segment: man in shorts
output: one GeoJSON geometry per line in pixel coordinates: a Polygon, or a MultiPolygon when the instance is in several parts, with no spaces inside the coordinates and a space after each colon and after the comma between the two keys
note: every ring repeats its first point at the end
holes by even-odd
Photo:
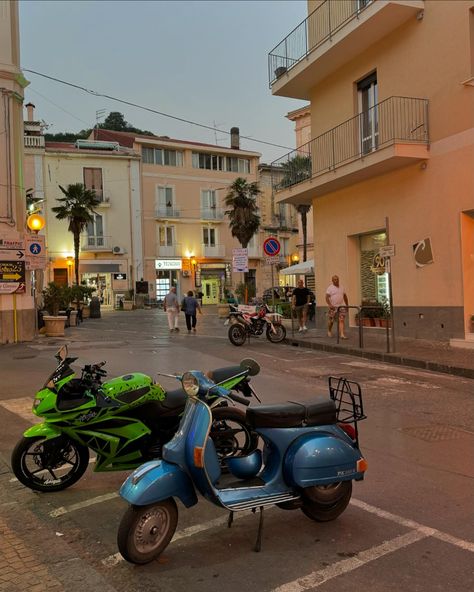
{"type": "Polygon", "coordinates": [[[348,299],[344,288],[339,283],[339,277],[335,274],[332,278],[332,284],[326,289],[326,301],[329,307],[328,318],[328,337],[332,337],[332,327],[337,314],[338,314],[339,336],[340,334],[341,339],[348,339],[345,335],[344,327],[347,310],[343,305],[348,306],[348,299]],[[338,312],[338,306],[343,308],[339,308],[339,315],[338,312]]]}
{"type": "Polygon", "coordinates": [[[299,327],[298,332],[307,332],[306,322],[308,311],[308,306],[310,299],[311,293],[309,289],[304,286],[304,281],[300,279],[298,282],[297,288],[294,289],[292,295],[292,309],[296,312],[296,316],[299,322],[299,327]]]}

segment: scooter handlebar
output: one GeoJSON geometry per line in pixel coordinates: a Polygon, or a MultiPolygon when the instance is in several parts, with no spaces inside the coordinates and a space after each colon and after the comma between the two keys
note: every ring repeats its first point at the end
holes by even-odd
{"type": "Polygon", "coordinates": [[[227,396],[232,400],[245,406],[248,406],[250,403],[251,402],[244,398],[239,396],[232,393],[229,393],[227,396]]]}

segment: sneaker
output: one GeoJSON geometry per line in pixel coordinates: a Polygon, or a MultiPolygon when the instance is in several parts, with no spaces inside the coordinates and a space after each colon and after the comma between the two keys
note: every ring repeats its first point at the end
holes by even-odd
{"type": "Polygon", "coordinates": [[[329,330],[327,334],[328,337],[332,337],[332,334],[329,330]]]}
{"type": "Polygon", "coordinates": [[[187,332],[189,334],[191,334],[191,330],[189,328],[187,332]]]}
{"type": "Polygon", "coordinates": [[[342,338],[340,339],[347,340],[348,338],[348,337],[344,335],[339,336],[342,338]]]}
{"type": "Polygon", "coordinates": [[[196,332],[196,328],[193,328],[192,330],[195,334],[196,332]]]}
{"type": "Polygon", "coordinates": [[[179,332],[179,328],[177,327],[175,327],[174,331],[177,332],[179,332]]]}
{"type": "Polygon", "coordinates": [[[170,333],[173,333],[174,331],[174,329],[170,329],[170,333]]]}
{"type": "Polygon", "coordinates": [[[306,326],[303,326],[302,330],[303,328],[303,332],[306,332],[308,330],[306,326]]]}
{"type": "Polygon", "coordinates": [[[299,333],[302,333],[303,332],[303,328],[300,327],[298,330],[299,333]]]}

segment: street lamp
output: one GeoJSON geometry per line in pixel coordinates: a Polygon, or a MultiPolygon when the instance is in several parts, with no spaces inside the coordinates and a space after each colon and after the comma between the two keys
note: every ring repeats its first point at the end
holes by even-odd
{"type": "Polygon", "coordinates": [[[45,224],[45,218],[39,214],[38,213],[34,213],[34,214],[29,215],[27,219],[27,225],[29,229],[37,234],[40,231],[44,228],[45,224]]]}
{"type": "Polygon", "coordinates": [[[291,257],[292,264],[297,264],[299,261],[299,255],[296,253],[294,253],[291,257]]]}

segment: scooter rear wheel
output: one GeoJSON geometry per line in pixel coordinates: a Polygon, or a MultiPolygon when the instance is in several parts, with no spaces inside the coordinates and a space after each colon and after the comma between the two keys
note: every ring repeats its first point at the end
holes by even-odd
{"type": "Polygon", "coordinates": [[[63,490],[77,482],[88,468],[89,456],[88,448],[64,436],[60,436],[56,438],[48,439],[41,437],[22,438],[17,444],[12,452],[11,461],[12,469],[17,479],[24,485],[33,490],[45,492],[51,492],[63,490]]]}
{"type": "Polygon", "coordinates": [[[129,506],[120,523],[117,536],[117,542],[120,553],[127,561],[137,564],[145,564],[157,558],[169,544],[175,532],[178,519],[178,512],[176,503],[172,497],[158,503],[145,506],[129,506]]]}
{"type": "Polygon", "coordinates": [[[319,522],[323,522],[335,520],[346,508],[351,498],[352,492],[352,481],[344,481],[342,482],[334,483],[327,486],[318,486],[307,488],[303,492],[303,505],[301,509],[305,515],[311,519],[319,522]]]}

